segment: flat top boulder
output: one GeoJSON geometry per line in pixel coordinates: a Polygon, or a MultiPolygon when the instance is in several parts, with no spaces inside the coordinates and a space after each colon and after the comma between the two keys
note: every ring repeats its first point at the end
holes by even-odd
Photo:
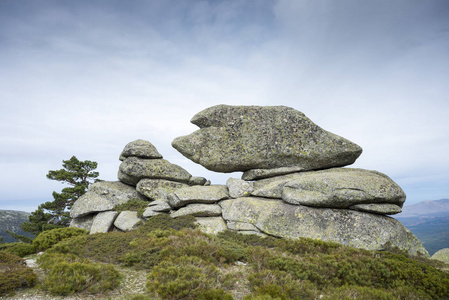
{"type": "Polygon", "coordinates": [[[144,159],[136,157],[129,157],[120,164],[119,171],[138,182],[140,180],[144,178],[157,179],[162,179],[174,181],[179,182],[188,183],[192,175],[180,166],[171,163],[166,160],[162,159],[144,159]]]}
{"type": "Polygon", "coordinates": [[[394,204],[402,207],[405,200],[406,196],[402,189],[392,180],[386,175],[379,172],[361,169],[347,168],[335,168],[326,170],[305,172],[298,173],[295,179],[291,180],[284,185],[282,195],[282,199],[289,203],[320,207],[341,208],[348,208],[354,205],[372,203],[385,203],[394,204]]]}
{"type": "Polygon", "coordinates": [[[70,214],[72,218],[77,218],[96,212],[111,210],[115,205],[125,203],[132,199],[136,199],[149,200],[137,192],[135,188],[118,181],[114,182],[108,181],[102,181],[90,185],[86,193],[77,199],[77,200],[72,207],[70,214]]]}
{"type": "Polygon", "coordinates": [[[298,166],[306,170],[321,169],[352,164],[363,151],[360,147],[346,139],[325,130],[316,125],[301,112],[285,106],[239,106],[219,105],[204,110],[194,116],[191,122],[201,128],[187,136],[177,137],[171,145],[188,158],[210,170],[220,172],[247,171],[253,169],[267,169],[285,167],[298,166]]]}
{"type": "Polygon", "coordinates": [[[133,156],[142,158],[157,159],[161,159],[162,155],[158,152],[154,145],[153,145],[148,141],[138,139],[127,144],[123,150],[120,156],[121,160],[123,160],[128,157],[133,156]]]}

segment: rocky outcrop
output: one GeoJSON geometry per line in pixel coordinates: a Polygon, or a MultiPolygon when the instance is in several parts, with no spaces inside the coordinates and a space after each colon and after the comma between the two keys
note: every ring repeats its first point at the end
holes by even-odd
{"type": "Polygon", "coordinates": [[[175,139],[173,146],[186,156],[208,168],[219,172],[244,171],[241,179],[229,178],[225,185],[213,185],[205,178],[191,176],[186,170],[163,159],[151,143],[140,140],[129,143],[122,152],[118,177],[121,182],[104,182],[92,185],[88,192],[75,203],[72,210],[72,227],[90,228],[91,232],[124,231],[133,230],[147,219],[159,214],[168,214],[174,218],[189,215],[196,217],[199,228],[204,232],[216,234],[227,229],[237,231],[243,234],[268,235],[284,238],[313,238],[371,250],[383,250],[394,246],[413,255],[429,255],[417,238],[398,221],[386,215],[400,213],[406,196],[400,187],[386,175],[376,171],[341,167],[354,162],[362,151],[360,147],[345,139],[322,129],[313,123],[300,112],[286,107],[236,107],[220,105],[205,110],[194,116],[192,122],[201,128],[188,136],[175,139]],[[114,206],[136,198],[149,202],[141,216],[132,211],[116,212],[114,206]]]}
{"type": "Polygon", "coordinates": [[[436,252],[431,258],[432,259],[440,261],[445,263],[449,265],[449,248],[445,248],[436,252]]]}
{"type": "Polygon", "coordinates": [[[405,227],[398,221],[392,218],[376,214],[369,214],[347,209],[318,208],[301,205],[292,205],[280,200],[252,197],[240,198],[222,201],[220,204],[223,210],[222,214],[227,223],[232,222],[235,229],[235,224],[249,228],[255,227],[262,232],[274,236],[288,238],[298,238],[303,237],[335,242],[353,247],[371,250],[382,250],[392,245],[408,252],[413,255],[428,253],[417,238],[405,227]]]}
{"type": "Polygon", "coordinates": [[[193,117],[191,122],[201,128],[188,136],[178,137],[171,144],[186,157],[210,170],[220,172],[247,171],[253,169],[269,169],[285,167],[299,167],[303,170],[310,170],[349,165],[353,163],[363,151],[360,147],[346,139],[324,130],[315,124],[302,113],[291,108],[280,106],[267,107],[251,106],[237,106],[219,105],[204,110],[193,117]]]}
{"type": "Polygon", "coordinates": [[[70,213],[71,217],[76,219],[90,214],[104,211],[108,211],[114,208],[116,205],[125,203],[132,199],[147,199],[137,192],[136,189],[121,182],[111,182],[103,181],[91,185],[86,193],[79,198],[74,204],[70,213]]]}

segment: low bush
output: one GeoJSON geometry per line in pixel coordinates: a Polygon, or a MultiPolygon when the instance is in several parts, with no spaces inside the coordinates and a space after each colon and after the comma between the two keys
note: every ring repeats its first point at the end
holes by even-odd
{"type": "Polygon", "coordinates": [[[37,280],[36,274],[33,271],[33,270],[27,267],[24,260],[20,257],[16,255],[10,253],[4,252],[0,252],[0,296],[12,294],[17,288],[28,287],[34,286],[37,280]]]}
{"type": "Polygon", "coordinates": [[[182,256],[180,257],[171,257],[163,261],[152,269],[148,276],[147,288],[151,294],[158,296],[164,299],[199,299],[200,295],[203,299],[207,299],[208,295],[212,297],[217,294],[217,289],[220,285],[219,275],[220,273],[217,267],[197,257],[191,256],[182,256]]]}
{"type": "Polygon", "coordinates": [[[45,276],[42,282],[42,289],[48,291],[53,294],[64,296],[78,292],[82,292],[86,291],[92,294],[104,293],[115,288],[119,285],[121,277],[120,273],[111,265],[94,263],[87,259],[82,259],[74,255],[51,253],[45,253],[39,257],[38,262],[45,271],[45,276]]]}
{"type": "Polygon", "coordinates": [[[9,243],[1,244],[0,249],[0,251],[2,251],[17,255],[17,256],[22,257],[32,254],[36,252],[36,249],[34,245],[27,243],[17,242],[13,242],[15,243],[9,243]]]}
{"type": "Polygon", "coordinates": [[[111,209],[118,212],[127,211],[137,211],[139,217],[142,217],[143,213],[148,206],[149,202],[149,201],[144,200],[136,198],[134,198],[124,203],[115,205],[113,209],[111,209]]]}
{"type": "Polygon", "coordinates": [[[62,240],[77,236],[83,235],[87,234],[87,231],[83,229],[70,227],[66,227],[64,228],[59,228],[42,232],[33,240],[33,245],[38,251],[42,251],[48,249],[62,240]]]}
{"type": "Polygon", "coordinates": [[[188,228],[193,229],[197,227],[195,217],[191,216],[192,215],[183,216],[176,218],[172,218],[167,214],[161,214],[154,216],[149,219],[141,226],[136,231],[147,233],[152,231],[156,229],[165,229],[163,230],[171,229],[180,230],[184,228],[188,228]]]}

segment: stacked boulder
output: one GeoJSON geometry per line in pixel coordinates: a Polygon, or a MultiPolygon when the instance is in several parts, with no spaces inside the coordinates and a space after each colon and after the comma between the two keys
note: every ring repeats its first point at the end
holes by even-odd
{"type": "Polygon", "coordinates": [[[201,128],[189,135],[176,138],[171,145],[186,157],[210,170],[221,172],[243,171],[242,179],[229,179],[227,185],[231,199],[220,202],[223,217],[229,229],[253,233],[261,233],[279,237],[292,238],[304,237],[331,241],[355,247],[373,250],[380,250],[390,246],[397,247],[413,254],[428,253],[417,238],[398,221],[385,215],[399,213],[405,200],[405,195],[401,188],[387,176],[379,172],[360,169],[342,168],[353,163],[363,151],[359,146],[346,139],[324,130],[315,124],[302,113],[291,108],[280,106],[267,107],[218,105],[204,110],[193,117],[191,122],[201,128]]]}
{"type": "Polygon", "coordinates": [[[298,238],[303,237],[335,242],[359,248],[378,250],[394,247],[407,251],[412,255],[428,253],[416,237],[398,221],[386,215],[399,213],[405,200],[405,195],[401,188],[387,176],[379,172],[342,167],[352,164],[360,155],[363,149],[348,140],[320,128],[299,111],[283,106],[270,107],[218,105],[207,109],[194,116],[192,120],[200,129],[187,136],[176,138],[172,144],[183,155],[210,170],[224,172],[243,171],[242,179],[230,178],[225,185],[211,185],[205,178],[192,176],[182,168],[163,159],[151,142],[139,140],[129,143],[120,156],[121,163],[118,175],[119,182],[102,182],[93,184],[85,194],[74,204],[71,213],[73,219],[72,226],[87,228],[91,233],[115,230],[130,231],[150,217],[162,213],[170,214],[174,218],[185,215],[194,215],[201,230],[214,234],[227,229],[246,234],[268,235],[285,238],[298,238]],[[116,212],[114,206],[138,198],[149,202],[142,216],[130,211],[116,212]]]}

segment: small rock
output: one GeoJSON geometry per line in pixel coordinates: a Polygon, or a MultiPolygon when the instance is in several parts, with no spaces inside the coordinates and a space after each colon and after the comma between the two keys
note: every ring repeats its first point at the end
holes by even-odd
{"type": "Polygon", "coordinates": [[[227,187],[222,185],[214,185],[212,186],[196,186],[186,187],[178,189],[174,192],[168,196],[169,203],[171,207],[176,208],[184,206],[191,203],[209,203],[209,204],[217,202],[217,201],[229,198],[229,195],[227,187]]]}
{"type": "Polygon", "coordinates": [[[137,212],[135,211],[122,211],[117,217],[114,222],[114,226],[121,230],[126,232],[129,231],[136,229],[142,222],[142,220],[137,216],[137,212]]]}
{"type": "Polygon", "coordinates": [[[221,232],[225,231],[227,229],[226,224],[222,217],[196,217],[196,222],[200,230],[205,233],[210,234],[216,235],[221,232]]]}
{"type": "Polygon", "coordinates": [[[108,211],[104,212],[101,212],[97,214],[93,220],[93,223],[90,232],[90,234],[99,233],[104,233],[108,232],[111,228],[118,214],[118,212],[114,211],[108,211]]]}
{"type": "Polygon", "coordinates": [[[171,217],[174,218],[186,215],[192,215],[196,217],[208,217],[221,216],[221,207],[217,204],[190,204],[184,207],[183,207],[178,210],[171,213],[171,217]]]}
{"type": "Polygon", "coordinates": [[[226,183],[226,185],[228,188],[230,197],[233,198],[238,198],[243,197],[250,196],[252,191],[254,190],[254,183],[250,182],[240,179],[233,178],[229,178],[226,183]]]}
{"type": "Polygon", "coordinates": [[[133,156],[141,158],[155,159],[159,159],[163,158],[162,156],[153,145],[149,142],[144,140],[139,139],[134,141],[127,144],[120,155],[120,160],[124,160],[128,157],[133,156]]]}

